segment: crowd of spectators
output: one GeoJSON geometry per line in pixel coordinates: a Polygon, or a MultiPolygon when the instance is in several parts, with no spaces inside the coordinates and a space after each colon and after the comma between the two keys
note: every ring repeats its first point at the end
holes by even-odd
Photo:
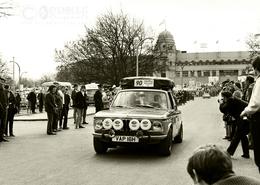
{"type": "Polygon", "coordinates": [[[190,100],[194,100],[195,93],[193,92],[195,91],[180,90],[174,92],[174,96],[175,96],[177,100],[177,104],[180,105],[184,104],[188,101],[190,100]]]}
{"type": "Polygon", "coordinates": [[[254,77],[249,75],[243,83],[230,81],[224,81],[220,99],[219,101],[220,105],[220,110],[223,114],[223,119],[225,122],[226,131],[226,135],[223,139],[227,139],[231,142],[226,151],[232,156],[235,152],[238,145],[241,140],[241,142],[243,153],[242,158],[250,158],[249,151],[250,148],[254,150],[254,158],[260,174],[260,109],[260,77],[259,79],[260,71],[260,57],[257,57],[252,63],[256,77],[256,81],[254,83],[254,77]]]}

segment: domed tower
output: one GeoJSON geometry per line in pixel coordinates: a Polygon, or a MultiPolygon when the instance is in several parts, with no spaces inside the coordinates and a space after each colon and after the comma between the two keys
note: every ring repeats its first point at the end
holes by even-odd
{"type": "Polygon", "coordinates": [[[155,47],[155,51],[154,54],[158,63],[160,63],[162,66],[165,65],[165,70],[163,71],[162,69],[161,73],[157,73],[155,74],[156,76],[167,77],[173,79],[175,76],[175,71],[176,53],[177,53],[174,39],[172,35],[169,31],[165,30],[159,34],[155,47]]]}
{"type": "Polygon", "coordinates": [[[168,53],[172,53],[176,52],[176,48],[174,39],[172,35],[169,31],[166,30],[162,32],[159,35],[155,46],[155,50],[158,52],[168,53]]]}

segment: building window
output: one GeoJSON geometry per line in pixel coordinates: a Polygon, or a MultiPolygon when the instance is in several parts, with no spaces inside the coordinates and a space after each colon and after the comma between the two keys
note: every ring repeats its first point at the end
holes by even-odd
{"type": "Polygon", "coordinates": [[[210,71],[204,71],[204,76],[208,77],[209,75],[210,77],[210,71]]]}
{"type": "Polygon", "coordinates": [[[188,71],[183,71],[183,75],[182,73],[183,77],[188,77],[188,71]]]}
{"type": "Polygon", "coordinates": [[[193,77],[194,77],[194,73],[195,75],[194,71],[190,71],[190,76],[193,77]]]}
{"type": "Polygon", "coordinates": [[[220,70],[220,76],[238,76],[238,70],[220,70]]]}
{"type": "Polygon", "coordinates": [[[176,73],[176,77],[180,77],[180,71],[176,71],[175,75],[176,73]]]}
{"type": "Polygon", "coordinates": [[[212,72],[212,76],[216,76],[216,71],[214,69],[212,72]]]}
{"type": "Polygon", "coordinates": [[[197,71],[198,78],[199,77],[201,77],[202,76],[201,71],[197,71]]]}

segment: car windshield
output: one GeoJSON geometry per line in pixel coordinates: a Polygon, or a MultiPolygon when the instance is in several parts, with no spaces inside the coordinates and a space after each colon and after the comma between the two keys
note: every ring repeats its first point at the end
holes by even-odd
{"type": "Polygon", "coordinates": [[[114,101],[112,105],[112,107],[116,107],[135,108],[139,107],[150,108],[163,109],[167,109],[167,102],[166,93],[157,91],[121,91],[123,92],[119,92],[114,101]]]}

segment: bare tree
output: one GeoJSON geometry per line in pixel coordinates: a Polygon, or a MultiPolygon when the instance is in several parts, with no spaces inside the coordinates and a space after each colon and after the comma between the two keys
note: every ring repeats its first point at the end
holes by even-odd
{"type": "Polygon", "coordinates": [[[250,34],[246,42],[247,45],[249,49],[250,53],[250,57],[251,59],[255,57],[260,55],[260,34],[250,34]]]}
{"type": "Polygon", "coordinates": [[[112,11],[98,17],[95,27],[91,28],[86,28],[86,35],[77,41],[67,43],[63,50],[55,50],[56,60],[60,64],[58,70],[57,79],[69,79],[73,82],[83,82],[81,83],[92,82],[109,83],[118,85],[121,78],[135,75],[136,67],[136,57],[137,49],[139,49],[140,55],[139,62],[140,60],[140,75],[152,75],[153,71],[158,69],[155,62],[153,52],[153,48],[151,44],[145,43],[138,48],[137,47],[142,40],[147,37],[143,23],[131,18],[122,12],[118,14],[114,14],[112,11]]]}
{"type": "Polygon", "coordinates": [[[43,77],[39,78],[41,79],[36,82],[39,86],[40,85],[45,82],[48,82],[56,80],[55,79],[55,75],[51,74],[45,74],[41,76],[43,77]]]}
{"type": "Polygon", "coordinates": [[[0,76],[1,76],[7,77],[8,75],[8,71],[9,73],[7,66],[5,62],[4,63],[0,57],[0,76]]]}

